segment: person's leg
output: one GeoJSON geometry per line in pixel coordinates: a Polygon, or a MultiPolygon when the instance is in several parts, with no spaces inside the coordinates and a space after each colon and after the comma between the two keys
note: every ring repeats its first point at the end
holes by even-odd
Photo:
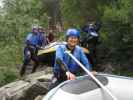
{"type": "Polygon", "coordinates": [[[32,52],[32,57],[31,57],[34,62],[33,68],[31,73],[34,73],[36,70],[39,64],[39,60],[37,56],[38,51],[37,47],[36,49],[35,47],[33,51],[35,52],[32,52]]]}
{"type": "Polygon", "coordinates": [[[96,38],[93,38],[92,42],[91,53],[90,51],[91,58],[93,62],[92,65],[94,70],[98,70],[100,68],[97,68],[97,43],[98,39],[97,41],[98,38],[94,37],[96,38]]]}
{"type": "Polygon", "coordinates": [[[36,70],[39,64],[38,58],[37,57],[33,57],[32,59],[34,62],[33,68],[31,73],[34,73],[36,70]]]}
{"type": "Polygon", "coordinates": [[[50,90],[54,88],[60,84],[61,83],[67,80],[67,76],[66,76],[65,72],[61,72],[60,76],[59,74],[58,77],[56,76],[57,77],[53,76],[51,82],[51,83],[49,87],[49,91],[50,90]]]}
{"type": "Polygon", "coordinates": [[[20,70],[20,76],[23,76],[25,74],[26,68],[26,67],[29,63],[31,58],[31,54],[29,50],[26,48],[24,50],[24,59],[23,64],[20,70]]]}
{"type": "Polygon", "coordinates": [[[37,54],[38,51],[36,47],[32,46],[30,46],[29,49],[31,53],[31,60],[34,62],[33,67],[31,73],[34,73],[35,72],[37,67],[39,63],[38,59],[37,54]]]}
{"type": "Polygon", "coordinates": [[[28,62],[31,62],[28,60],[24,60],[24,62],[21,68],[20,72],[20,76],[23,76],[25,74],[26,68],[28,64],[28,62]]]}

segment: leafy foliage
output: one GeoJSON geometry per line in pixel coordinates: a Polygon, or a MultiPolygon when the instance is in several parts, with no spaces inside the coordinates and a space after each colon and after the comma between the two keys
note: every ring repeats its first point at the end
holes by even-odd
{"type": "Polygon", "coordinates": [[[43,7],[42,5],[42,1],[40,0],[22,0],[24,1],[18,0],[6,0],[4,1],[5,5],[3,9],[4,13],[5,12],[4,16],[3,13],[0,17],[1,17],[0,25],[2,26],[0,27],[2,39],[8,40],[8,38],[12,38],[20,42],[22,41],[25,36],[28,31],[31,31],[31,26],[35,24],[40,24],[38,25],[46,26],[47,24],[47,16],[45,12],[43,12],[42,7],[43,7]]]}
{"type": "Polygon", "coordinates": [[[23,54],[23,50],[25,38],[28,32],[32,31],[31,30],[32,25],[40,25],[44,27],[47,26],[48,21],[47,19],[47,15],[43,10],[42,0],[4,0],[4,8],[1,8],[1,12],[5,12],[0,14],[0,56],[1,54],[0,61],[0,68],[1,74],[0,81],[2,81],[2,85],[6,83],[11,82],[11,80],[13,80],[18,77],[18,75],[17,66],[21,66],[23,59],[22,60],[23,54]],[[6,69],[10,68],[9,69],[11,68],[11,71],[6,69]],[[5,72],[1,71],[3,70],[7,71],[5,72]]]}
{"type": "Polygon", "coordinates": [[[66,26],[70,27],[69,26],[69,25],[72,26],[77,26],[82,25],[86,23],[86,21],[92,21],[98,18],[100,14],[99,12],[98,14],[98,11],[97,4],[95,0],[91,1],[93,0],[83,0],[85,1],[77,0],[62,0],[61,5],[62,9],[62,13],[66,26]]]}
{"type": "MultiPolygon", "coordinates": [[[[104,23],[103,27],[103,31],[107,34],[106,36],[108,37],[104,38],[104,34],[102,34],[102,40],[105,45],[112,51],[111,55],[113,55],[114,60],[118,60],[115,62],[123,63],[125,62],[126,64],[127,60],[127,59],[131,59],[133,55],[132,56],[133,44],[133,28],[132,30],[133,21],[131,21],[132,19],[133,12],[131,12],[132,8],[133,8],[132,5],[133,4],[132,0],[119,0],[115,5],[105,6],[104,16],[102,16],[102,19],[104,23]]],[[[128,63],[132,63],[133,62],[129,62],[128,60],[128,63]]]]}
{"type": "Polygon", "coordinates": [[[9,83],[15,80],[17,79],[15,78],[19,78],[18,77],[15,71],[7,69],[5,70],[0,70],[0,86],[5,85],[3,84],[9,83]]]}

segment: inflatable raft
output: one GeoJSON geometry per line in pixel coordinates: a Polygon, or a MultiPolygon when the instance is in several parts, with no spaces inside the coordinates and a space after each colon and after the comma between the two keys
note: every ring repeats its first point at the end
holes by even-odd
{"type": "MultiPolygon", "coordinates": [[[[78,77],[76,80],[70,81],[66,81],[61,84],[47,93],[46,96],[41,100],[113,100],[101,87],[88,76],[80,76],[82,77],[78,77]]],[[[113,75],[103,74],[99,74],[95,77],[113,94],[117,99],[118,100],[133,100],[133,78],[119,76],[113,75]]]]}

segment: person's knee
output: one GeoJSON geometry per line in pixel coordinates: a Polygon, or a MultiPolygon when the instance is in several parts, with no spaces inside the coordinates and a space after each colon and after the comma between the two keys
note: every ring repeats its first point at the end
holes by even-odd
{"type": "Polygon", "coordinates": [[[25,57],[23,63],[25,64],[23,65],[27,65],[30,61],[30,58],[29,57],[25,57]]]}
{"type": "Polygon", "coordinates": [[[28,49],[27,51],[25,51],[24,55],[24,59],[27,60],[29,60],[31,57],[31,53],[28,49]]]}
{"type": "Polygon", "coordinates": [[[26,59],[27,58],[31,58],[31,52],[29,51],[28,50],[25,54],[26,59]]]}

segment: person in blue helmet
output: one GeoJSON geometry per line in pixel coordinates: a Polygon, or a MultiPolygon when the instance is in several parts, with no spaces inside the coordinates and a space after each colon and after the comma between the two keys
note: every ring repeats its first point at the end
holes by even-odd
{"type": "Polygon", "coordinates": [[[42,48],[40,44],[39,34],[38,31],[38,27],[34,26],[32,29],[32,32],[31,32],[27,35],[25,43],[26,45],[24,49],[24,59],[23,64],[20,71],[20,76],[23,76],[25,74],[26,68],[26,67],[29,63],[31,59],[35,62],[34,67],[33,65],[32,73],[35,72],[37,65],[38,67],[38,62],[37,53],[39,49],[43,49],[42,48]]]}
{"type": "Polygon", "coordinates": [[[46,36],[46,34],[43,27],[39,26],[38,28],[38,32],[39,44],[40,46],[45,47],[48,43],[46,36]]]}
{"type": "Polygon", "coordinates": [[[80,33],[77,29],[73,28],[66,30],[66,38],[67,44],[65,45],[61,45],[57,48],[55,58],[55,64],[53,68],[54,74],[54,76],[52,80],[52,84],[50,85],[50,89],[56,86],[62,82],[66,80],[73,80],[77,77],[75,76],[81,75],[83,74],[83,70],[80,67],[69,55],[64,52],[67,50],[69,50],[73,55],[74,56],[85,65],[85,67],[89,70],[91,70],[91,65],[87,58],[82,49],[78,44],[79,43],[80,33]]]}

